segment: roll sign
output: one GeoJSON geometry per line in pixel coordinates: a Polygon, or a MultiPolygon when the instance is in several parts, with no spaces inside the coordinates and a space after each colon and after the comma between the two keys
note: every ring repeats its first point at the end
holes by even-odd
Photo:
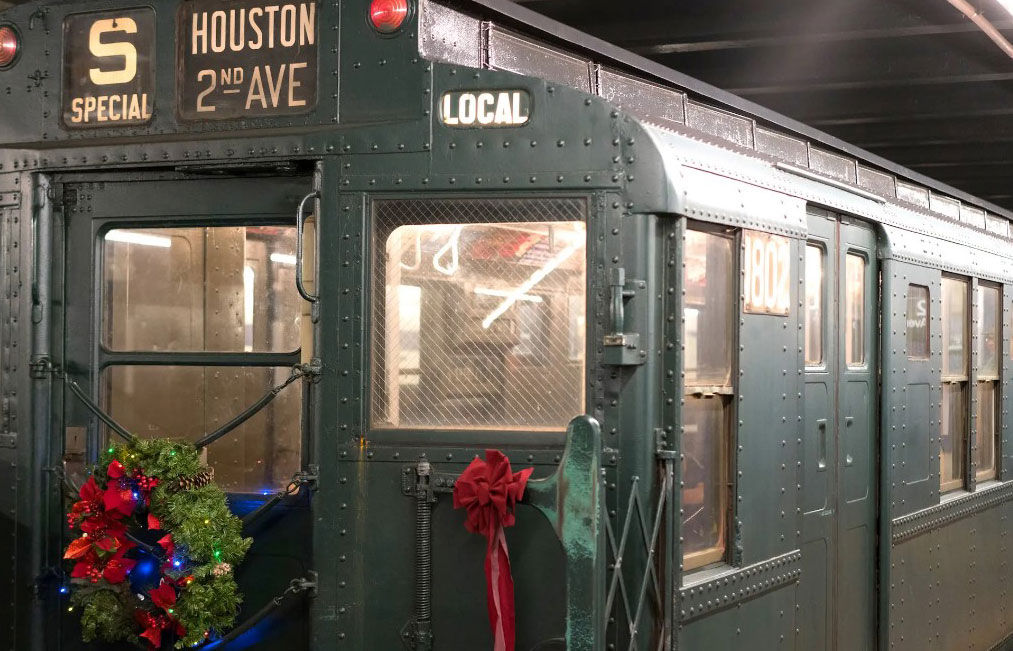
{"type": "Polygon", "coordinates": [[[133,9],[70,15],[64,22],[63,121],[68,128],[107,127],[146,124],[151,120],[154,108],[155,85],[154,64],[155,40],[154,12],[149,8],[133,9]]]}
{"type": "Polygon", "coordinates": [[[440,114],[442,122],[447,126],[460,128],[477,127],[513,127],[523,125],[529,121],[531,113],[531,104],[530,95],[524,90],[490,90],[486,91],[459,91],[443,93],[440,105],[440,114]]]}
{"type": "Polygon", "coordinates": [[[746,312],[777,315],[788,315],[790,302],[790,277],[791,261],[790,242],[788,238],[754,231],[744,230],[744,289],[745,303],[744,308],[746,312]]]}

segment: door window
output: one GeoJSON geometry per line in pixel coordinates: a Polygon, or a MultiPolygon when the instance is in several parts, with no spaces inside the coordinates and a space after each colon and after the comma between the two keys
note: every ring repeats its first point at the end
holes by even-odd
{"type": "Polygon", "coordinates": [[[103,239],[103,343],[108,349],[120,351],[142,351],[289,352],[299,348],[301,302],[295,290],[295,228],[284,226],[224,226],[177,228],[124,228],[107,231],[103,239]]]}
{"type": "Polygon", "coordinates": [[[845,302],[846,306],[845,321],[845,357],[848,367],[859,367],[865,365],[865,276],[866,262],[863,256],[853,253],[848,253],[846,257],[845,272],[845,302]]]}
{"type": "MultiPolygon", "coordinates": [[[[211,226],[176,228],[117,228],[106,232],[102,239],[101,337],[107,362],[99,377],[100,403],[116,420],[141,438],[176,437],[193,441],[225,424],[287,378],[291,369],[265,366],[257,356],[276,352],[272,357],[299,361],[301,302],[295,290],[295,229],[287,226],[211,226]],[[207,366],[203,360],[207,353],[233,353],[233,366],[207,366]],[[191,358],[181,363],[181,352],[191,358]]],[[[208,461],[224,489],[234,492],[260,492],[286,485],[302,463],[301,394],[298,387],[288,387],[263,410],[207,449],[208,461]]]]}
{"type": "Polygon", "coordinates": [[[805,322],[805,365],[814,367],[823,365],[824,284],[824,251],[821,246],[809,243],[806,247],[805,264],[805,302],[804,306],[805,322]]]}
{"type": "Polygon", "coordinates": [[[975,327],[977,362],[977,376],[975,386],[975,425],[974,448],[972,456],[976,479],[980,481],[994,479],[996,475],[997,401],[999,381],[999,351],[1001,339],[1000,323],[1000,286],[979,281],[976,291],[975,308],[976,312],[975,327]]]}

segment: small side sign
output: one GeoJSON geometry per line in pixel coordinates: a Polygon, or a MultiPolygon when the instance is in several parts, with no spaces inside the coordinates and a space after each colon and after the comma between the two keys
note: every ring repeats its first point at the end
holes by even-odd
{"type": "Polygon", "coordinates": [[[790,238],[755,231],[743,230],[745,260],[744,264],[745,276],[744,280],[745,312],[776,315],[788,315],[790,303],[791,269],[790,238]]]}
{"type": "Polygon", "coordinates": [[[183,120],[213,120],[306,114],[317,105],[318,46],[320,9],[317,0],[289,3],[282,3],[259,0],[181,0],[177,25],[178,63],[177,67],[178,113],[183,120]]]}
{"type": "Polygon", "coordinates": [[[524,90],[489,90],[485,91],[456,91],[444,93],[440,102],[440,116],[443,124],[455,128],[493,127],[513,127],[526,124],[531,118],[531,101],[529,93],[524,90]]]}
{"type": "Polygon", "coordinates": [[[151,119],[154,109],[155,85],[155,13],[150,7],[71,15],[64,21],[63,124],[70,128],[109,127],[147,124],[151,119]]]}

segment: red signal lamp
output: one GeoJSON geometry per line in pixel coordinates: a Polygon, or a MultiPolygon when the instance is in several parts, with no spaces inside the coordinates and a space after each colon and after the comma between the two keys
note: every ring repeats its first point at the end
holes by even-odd
{"type": "Polygon", "coordinates": [[[20,40],[17,32],[11,25],[0,25],[0,70],[9,67],[15,62],[20,50],[20,40]]]}
{"type": "Polygon", "coordinates": [[[408,0],[371,0],[369,11],[369,20],[374,29],[383,34],[392,34],[401,28],[407,18],[409,11],[408,0]]]}

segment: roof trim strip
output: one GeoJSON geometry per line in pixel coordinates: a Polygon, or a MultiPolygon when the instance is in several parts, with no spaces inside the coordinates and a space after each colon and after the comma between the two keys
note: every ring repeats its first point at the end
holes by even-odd
{"type": "Polygon", "coordinates": [[[542,15],[508,0],[449,0],[454,4],[464,7],[471,5],[484,8],[485,13],[492,12],[514,23],[537,31],[551,40],[564,43],[604,58],[613,63],[669,83],[696,95],[813,141],[834,149],[911,181],[1013,220],[1013,212],[968,193],[909,169],[772,110],[650,60],[542,15]]]}

